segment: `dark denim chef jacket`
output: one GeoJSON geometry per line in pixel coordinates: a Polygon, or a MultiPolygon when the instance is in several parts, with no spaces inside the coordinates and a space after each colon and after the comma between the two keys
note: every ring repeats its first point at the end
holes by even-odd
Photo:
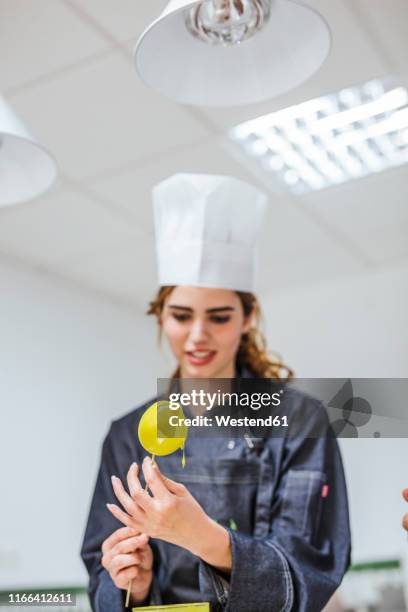
{"type": "MultiPolygon", "coordinates": [[[[228,529],[232,548],[232,568],[230,577],[225,576],[183,548],[158,540],[150,540],[154,555],[154,577],[147,605],[209,601],[213,612],[319,612],[339,585],[350,562],[350,534],[347,495],[342,462],[337,441],[331,433],[325,408],[319,401],[295,389],[289,389],[290,411],[302,425],[294,436],[289,434],[263,439],[194,438],[194,444],[186,444],[187,467],[182,469],[179,453],[158,458],[159,467],[165,475],[185,484],[207,513],[228,529]],[[326,431],[325,435],[315,436],[316,428],[326,431]]],[[[110,477],[113,473],[126,482],[126,474],[132,462],[141,462],[146,454],[138,441],[138,424],[143,413],[153,399],[127,415],[113,422],[103,444],[102,457],[85,533],[81,554],[90,576],[89,594],[93,610],[97,612],[118,612],[124,610],[124,592],[116,588],[108,573],[101,565],[101,543],[121,525],[106,508],[106,502],[117,502],[112,490],[110,477]]],[[[249,370],[243,370],[240,377],[253,377],[249,370]]]]}

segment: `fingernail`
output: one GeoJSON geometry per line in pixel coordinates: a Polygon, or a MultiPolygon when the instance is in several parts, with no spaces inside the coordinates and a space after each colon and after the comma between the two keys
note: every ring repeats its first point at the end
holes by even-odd
{"type": "Polygon", "coordinates": [[[137,463],[135,462],[134,461],[131,465],[131,468],[137,467],[137,463]]]}
{"type": "Polygon", "coordinates": [[[111,476],[111,481],[114,482],[120,480],[114,475],[111,476]]]}
{"type": "Polygon", "coordinates": [[[110,510],[111,510],[112,506],[112,504],[106,503],[107,508],[110,510]]]}

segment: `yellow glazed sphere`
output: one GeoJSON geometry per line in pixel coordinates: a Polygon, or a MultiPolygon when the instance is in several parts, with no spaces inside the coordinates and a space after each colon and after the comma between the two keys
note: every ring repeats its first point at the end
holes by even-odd
{"type": "Polygon", "coordinates": [[[150,406],[144,413],[139,422],[138,433],[139,440],[144,449],[153,455],[162,456],[168,455],[184,447],[188,432],[188,428],[182,423],[176,426],[169,425],[169,417],[174,416],[181,421],[184,419],[184,414],[180,406],[175,410],[171,410],[168,401],[159,401],[150,406]]]}

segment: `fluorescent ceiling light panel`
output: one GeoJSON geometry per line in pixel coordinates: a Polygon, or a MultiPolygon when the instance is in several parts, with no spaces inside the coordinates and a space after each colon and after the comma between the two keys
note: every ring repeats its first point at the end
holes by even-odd
{"type": "Polygon", "coordinates": [[[337,93],[318,98],[248,121],[230,130],[229,137],[239,144],[248,155],[290,192],[298,195],[322,189],[394,167],[408,162],[408,90],[401,86],[390,86],[384,81],[374,80],[361,85],[341,90],[337,93]]]}

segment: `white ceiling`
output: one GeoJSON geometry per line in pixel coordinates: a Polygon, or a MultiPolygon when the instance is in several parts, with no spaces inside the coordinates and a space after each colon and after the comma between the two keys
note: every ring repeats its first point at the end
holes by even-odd
{"type": "Polygon", "coordinates": [[[163,0],[0,0],[0,89],[37,138],[54,153],[60,165],[60,180],[49,193],[25,205],[0,209],[0,252],[99,292],[115,300],[144,310],[156,286],[150,190],[156,182],[177,171],[228,173],[253,182],[270,192],[270,204],[260,247],[261,271],[261,295],[273,294],[347,275],[362,274],[408,256],[408,167],[391,170],[372,177],[298,198],[276,193],[270,179],[256,171],[226,139],[226,127],[267,112],[373,78],[392,74],[408,84],[406,25],[408,21],[407,0],[314,0],[309,2],[325,16],[333,32],[333,49],[327,63],[309,82],[289,94],[266,103],[241,108],[209,110],[178,106],[141,85],[133,68],[132,51],[137,36],[167,2],[163,0]]]}

